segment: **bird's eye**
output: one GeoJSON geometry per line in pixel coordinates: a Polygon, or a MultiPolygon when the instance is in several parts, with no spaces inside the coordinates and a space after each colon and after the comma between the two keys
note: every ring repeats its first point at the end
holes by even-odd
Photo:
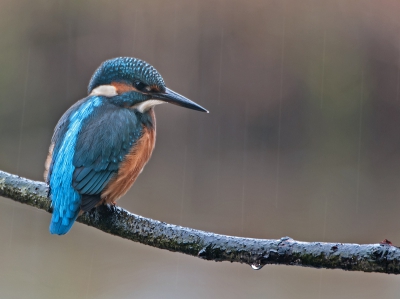
{"type": "Polygon", "coordinates": [[[150,91],[150,87],[144,83],[140,81],[137,80],[133,82],[133,85],[137,90],[142,91],[150,91]]]}

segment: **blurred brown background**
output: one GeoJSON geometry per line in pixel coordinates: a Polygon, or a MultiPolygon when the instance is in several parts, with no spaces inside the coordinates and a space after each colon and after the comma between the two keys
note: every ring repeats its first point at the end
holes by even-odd
{"type": "MultiPolygon", "coordinates": [[[[54,126],[65,110],[76,101],[86,95],[86,87],[93,72],[103,60],[118,56],[133,56],[146,60],[159,70],[169,87],[209,109],[209,115],[167,105],[156,108],[158,131],[157,145],[152,159],[132,189],[118,204],[137,214],[172,223],[223,234],[262,238],[279,238],[285,236],[304,241],[376,243],[386,238],[400,246],[400,191],[400,2],[396,0],[370,1],[283,0],[279,1],[183,1],[56,1],[0,0],[0,170],[42,181],[43,165],[54,126]]],[[[352,273],[339,270],[321,270],[270,265],[256,272],[247,265],[207,262],[195,258],[156,249],[114,237],[77,223],[68,235],[61,238],[48,234],[49,214],[0,197],[0,298],[377,298],[395,298],[400,291],[399,277],[380,274],[352,273]]]]}

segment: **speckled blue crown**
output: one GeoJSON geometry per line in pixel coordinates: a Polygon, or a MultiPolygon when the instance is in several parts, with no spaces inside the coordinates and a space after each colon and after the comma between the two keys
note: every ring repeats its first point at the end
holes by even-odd
{"type": "Polygon", "coordinates": [[[161,89],[165,89],[165,84],[163,79],[156,69],[154,67],[142,60],[130,57],[118,57],[103,62],[93,75],[88,86],[88,93],[90,94],[93,89],[101,85],[107,85],[114,81],[123,81],[133,82],[133,80],[139,80],[148,85],[153,86],[153,85],[157,86],[161,89]]]}

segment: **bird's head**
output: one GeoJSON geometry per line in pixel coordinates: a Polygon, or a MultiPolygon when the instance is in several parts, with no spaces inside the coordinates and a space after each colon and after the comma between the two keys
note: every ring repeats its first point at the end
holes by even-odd
{"type": "Polygon", "coordinates": [[[129,57],[120,57],[104,61],[93,75],[88,86],[88,94],[108,97],[110,101],[117,105],[133,108],[142,113],[157,105],[165,102],[200,111],[209,112],[199,105],[179,94],[167,88],[162,77],[154,67],[142,60],[129,57]]]}

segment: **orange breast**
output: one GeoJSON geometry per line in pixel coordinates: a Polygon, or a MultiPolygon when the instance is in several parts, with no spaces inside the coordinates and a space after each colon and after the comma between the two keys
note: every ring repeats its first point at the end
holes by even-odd
{"type": "Polygon", "coordinates": [[[50,167],[51,161],[52,163],[52,158],[54,146],[54,143],[52,142],[49,148],[49,150],[45,163],[44,180],[47,184],[48,182],[48,175],[50,167]]]}
{"type": "Polygon", "coordinates": [[[134,145],[129,153],[125,157],[121,164],[117,174],[112,178],[104,190],[101,195],[102,200],[100,204],[109,203],[114,203],[127,192],[135,181],[150,158],[155,144],[155,125],[154,128],[143,127],[143,133],[141,137],[134,145]]]}

